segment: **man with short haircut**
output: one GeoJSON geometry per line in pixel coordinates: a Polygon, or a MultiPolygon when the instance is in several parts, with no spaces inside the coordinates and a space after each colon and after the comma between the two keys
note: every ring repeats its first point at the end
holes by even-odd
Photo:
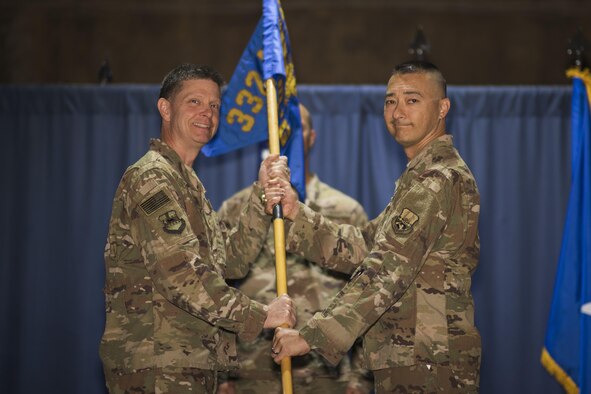
{"type": "Polygon", "coordinates": [[[106,281],[104,290],[106,299],[106,324],[100,347],[107,387],[111,393],[212,393],[216,390],[217,372],[237,367],[235,336],[251,341],[265,328],[295,324],[295,312],[291,299],[285,295],[270,301],[268,306],[253,300],[226,284],[225,279],[243,277],[258,254],[272,218],[265,213],[260,198],[268,169],[285,161],[275,156],[262,163],[259,178],[236,227],[230,231],[218,222],[217,216],[205,194],[205,190],[192,166],[201,149],[215,134],[219,121],[221,75],[211,67],[183,64],[171,71],[164,79],[157,104],[162,119],[161,139],[152,139],[149,152],[126,170],[115,194],[105,251],[106,281]]]}
{"type": "Polygon", "coordinates": [[[281,199],[285,217],[294,222],[287,224],[287,249],[326,267],[352,273],[351,279],[325,310],[316,314],[299,330],[277,328],[273,346],[274,358],[277,363],[285,357],[302,355],[314,350],[332,363],[340,361],[359,337],[363,338],[365,364],[374,373],[376,393],[478,393],[481,350],[480,335],[474,324],[474,306],[471,291],[471,278],[479,259],[478,219],[480,208],[479,194],[474,177],[454,147],[451,136],[446,134],[445,122],[450,106],[443,75],[432,63],[410,62],[396,66],[389,80],[384,102],[384,118],[389,133],[403,148],[408,160],[407,168],[398,180],[393,197],[383,212],[366,226],[337,225],[297,201],[297,197],[286,179],[270,184],[266,192],[270,205],[281,199]]]}

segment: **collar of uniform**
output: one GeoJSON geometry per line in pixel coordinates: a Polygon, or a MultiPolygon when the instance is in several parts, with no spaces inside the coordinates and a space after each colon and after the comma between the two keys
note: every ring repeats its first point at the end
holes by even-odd
{"type": "Polygon", "coordinates": [[[194,187],[198,190],[205,193],[205,189],[192,168],[184,164],[177,153],[173,149],[160,139],[155,138],[150,140],[150,149],[155,151],[159,153],[166,159],[176,168],[178,169],[188,183],[194,187]]]}
{"type": "Polygon", "coordinates": [[[448,134],[444,134],[431,142],[410,161],[407,164],[407,170],[410,170],[423,160],[424,157],[432,153],[432,151],[436,149],[441,146],[453,146],[452,136],[448,134]]]}
{"type": "Polygon", "coordinates": [[[177,168],[181,169],[184,166],[179,156],[173,149],[160,139],[155,138],[150,140],[150,150],[153,150],[159,153],[169,161],[177,168]]]}

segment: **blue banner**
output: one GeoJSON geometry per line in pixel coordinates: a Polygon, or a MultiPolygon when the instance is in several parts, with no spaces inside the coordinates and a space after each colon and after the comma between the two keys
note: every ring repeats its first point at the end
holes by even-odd
{"type": "Polygon", "coordinates": [[[590,109],[591,75],[589,71],[570,70],[567,74],[573,78],[572,109],[572,149],[571,158],[572,162],[571,187],[561,249],[554,288],[554,292],[541,362],[546,368],[562,385],[568,393],[591,394],[591,120],[590,109]]]}
{"type": "Polygon", "coordinates": [[[279,139],[282,154],[288,157],[292,183],[297,190],[301,200],[305,201],[305,176],[302,129],[296,87],[296,81],[288,33],[283,11],[278,0],[263,0],[263,14],[222,97],[219,131],[201,151],[207,156],[215,156],[256,143],[268,140],[268,126],[266,100],[265,81],[270,78],[274,78],[277,92],[279,139]]]}

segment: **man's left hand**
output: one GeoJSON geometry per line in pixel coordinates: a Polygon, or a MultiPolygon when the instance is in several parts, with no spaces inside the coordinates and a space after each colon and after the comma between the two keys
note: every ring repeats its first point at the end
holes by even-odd
{"type": "Polygon", "coordinates": [[[303,337],[300,336],[298,330],[278,327],[275,331],[275,335],[273,341],[272,352],[272,356],[275,362],[279,364],[283,358],[287,357],[304,355],[310,352],[311,348],[303,337]]]}

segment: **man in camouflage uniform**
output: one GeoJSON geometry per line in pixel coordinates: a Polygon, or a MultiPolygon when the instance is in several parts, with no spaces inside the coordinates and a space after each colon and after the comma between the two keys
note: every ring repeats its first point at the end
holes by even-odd
{"type": "MultiPolygon", "coordinates": [[[[236,334],[247,340],[256,338],[263,328],[272,328],[284,323],[293,326],[296,314],[290,298],[285,296],[272,300],[268,306],[253,300],[226,284],[225,279],[244,277],[265,239],[270,220],[257,194],[262,192],[262,186],[256,183],[235,230],[229,231],[218,223],[217,217],[205,195],[205,190],[191,166],[201,148],[215,135],[219,121],[221,75],[210,67],[185,64],[174,69],[164,78],[157,106],[162,118],[161,140],[152,140],[149,151],[125,172],[115,195],[105,252],[106,272],[106,324],[100,348],[107,386],[112,393],[215,393],[217,370],[226,370],[237,366],[235,339],[236,334]]],[[[262,164],[259,182],[266,183],[266,167],[282,162],[275,156],[262,164]]]]}
{"type": "MultiPolygon", "coordinates": [[[[282,201],[285,216],[293,221],[287,231],[288,250],[301,252],[305,257],[326,267],[354,273],[348,283],[327,308],[310,319],[300,331],[277,328],[273,346],[276,363],[286,356],[295,356],[315,350],[332,363],[338,362],[359,336],[363,336],[365,361],[374,374],[377,393],[474,393],[478,391],[481,347],[479,334],[474,324],[474,309],[471,291],[471,277],[479,258],[478,218],[480,209],[479,194],[473,175],[453,146],[451,136],[446,135],[445,122],[450,106],[443,77],[434,65],[424,62],[409,62],[396,67],[388,83],[384,106],[384,116],[389,132],[403,148],[409,160],[407,167],[397,182],[394,195],[385,210],[366,226],[361,228],[333,223],[307,207],[299,204],[284,180],[282,186],[286,196],[282,201]]],[[[271,204],[276,202],[277,191],[266,191],[271,204]]]]}
{"type": "MultiPolygon", "coordinates": [[[[318,355],[312,354],[292,359],[293,392],[300,394],[307,393],[369,393],[372,388],[372,381],[367,370],[361,368],[360,354],[354,353],[353,366],[347,356],[335,367],[331,366],[318,355]]],[[[287,254],[286,259],[289,294],[297,307],[297,314],[300,327],[315,313],[328,306],[328,302],[345,284],[348,276],[338,272],[326,270],[314,265],[297,255],[287,254]]],[[[282,392],[281,373],[280,367],[274,363],[270,356],[273,332],[267,330],[254,341],[246,343],[239,341],[238,351],[241,369],[232,373],[232,378],[227,382],[221,384],[217,394],[262,393],[270,394],[282,392]]],[[[359,227],[367,222],[367,216],[359,203],[348,196],[320,181],[314,173],[310,172],[308,156],[317,136],[308,110],[300,104],[303,133],[306,180],[306,205],[337,223],[349,223],[359,227]]],[[[269,231],[267,240],[248,276],[237,284],[239,289],[248,296],[265,304],[276,296],[275,257],[273,231],[269,231]]],[[[234,225],[242,208],[246,204],[251,193],[251,186],[240,191],[224,202],[218,213],[219,217],[229,226],[234,225]]]]}

